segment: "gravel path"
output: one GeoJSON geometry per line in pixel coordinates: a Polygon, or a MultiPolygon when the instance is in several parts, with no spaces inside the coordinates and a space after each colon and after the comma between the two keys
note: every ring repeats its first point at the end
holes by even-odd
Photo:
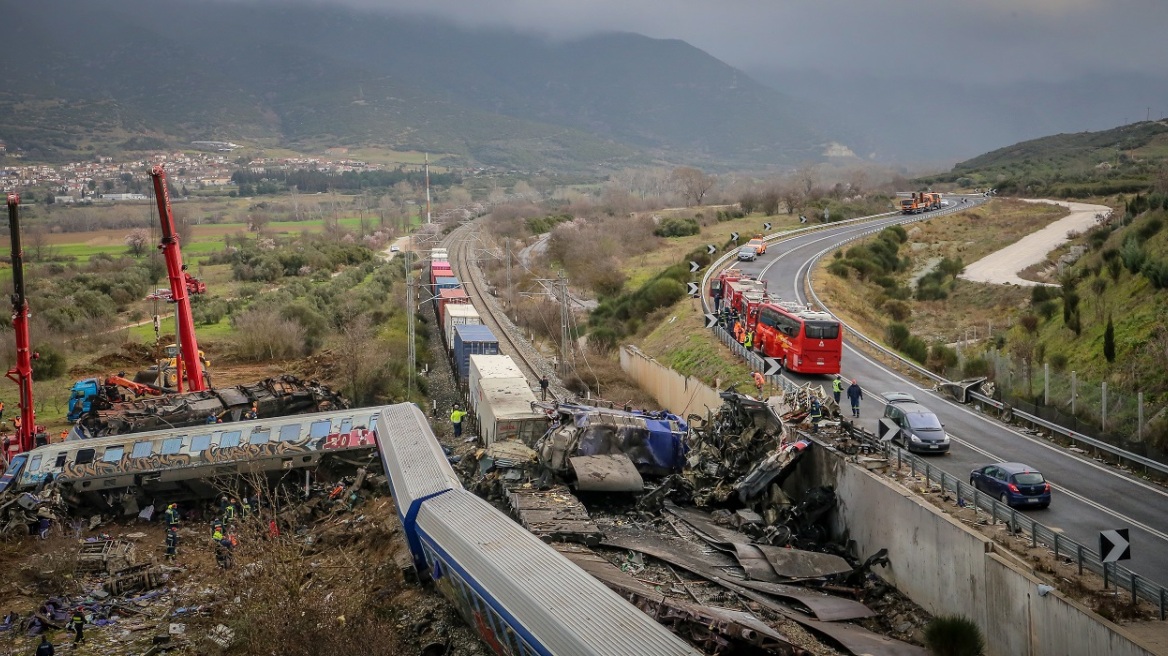
{"type": "Polygon", "coordinates": [[[1110,215],[1112,209],[1103,205],[1040,199],[1022,199],[1028,202],[1056,204],[1070,209],[1071,214],[1026,237],[967,266],[961,277],[971,281],[998,284],[1012,284],[1022,286],[1032,286],[1043,284],[1021,278],[1016,274],[1025,268],[1043,261],[1048,253],[1067,241],[1068,231],[1083,232],[1097,222],[1096,214],[1110,215]]]}

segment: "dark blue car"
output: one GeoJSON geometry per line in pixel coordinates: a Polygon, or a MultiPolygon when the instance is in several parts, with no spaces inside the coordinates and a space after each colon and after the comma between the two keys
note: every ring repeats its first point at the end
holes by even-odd
{"type": "Polygon", "coordinates": [[[1039,471],[1024,464],[1008,462],[988,465],[972,471],[970,477],[970,484],[982,492],[993,495],[1008,506],[1022,508],[1047,508],[1051,502],[1051,486],[1039,471]]]}

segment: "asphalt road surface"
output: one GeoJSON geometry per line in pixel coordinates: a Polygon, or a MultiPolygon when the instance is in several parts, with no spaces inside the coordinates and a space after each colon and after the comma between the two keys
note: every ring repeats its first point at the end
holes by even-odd
{"type": "MultiPolygon", "coordinates": [[[[1011,428],[962,405],[953,403],[886,368],[847,343],[843,355],[842,372],[846,379],[856,378],[864,391],[860,422],[874,432],[884,409],[878,394],[893,391],[907,391],[938,415],[953,441],[949,455],[932,457],[931,463],[967,482],[971,470],[996,461],[1020,461],[1039,469],[1050,481],[1055,491],[1050,509],[1029,511],[1030,516],[1080,543],[1098,550],[1098,532],[1106,529],[1131,528],[1131,560],[1123,563],[1136,573],[1162,584],[1168,583],[1168,491],[1011,428]]],[[[807,234],[786,241],[770,244],[766,255],[753,262],[738,262],[739,269],[767,280],[769,293],[790,300],[806,301],[801,284],[810,260],[819,252],[848,237],[885,225],[904,221],[908,217],[894,216],[877,221],[807,234]]],[[[826,376],[802,376],[787,374],[796,384],[811,381],[829,385],[826,376]]]]}

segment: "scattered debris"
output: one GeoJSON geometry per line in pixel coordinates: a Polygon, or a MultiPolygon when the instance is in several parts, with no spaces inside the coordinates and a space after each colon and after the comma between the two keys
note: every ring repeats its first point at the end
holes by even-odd
{"type": "Polygon", "coordinates": [[[523,527],[540,538],[551,541],[577,542],[589,545],[597,545],[601,538],[601,531],[591,519],[585,506],[564,486],[558,486],[548,490],[518,489],[510,491],[507,497],[513,512],[523,527]]]}

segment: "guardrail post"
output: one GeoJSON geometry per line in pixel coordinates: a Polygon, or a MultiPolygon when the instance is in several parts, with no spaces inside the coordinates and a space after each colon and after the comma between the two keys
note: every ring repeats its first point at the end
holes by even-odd
{"type": "MultiPolygon", "coordinates": [[[[1056,531],[1053,532],[1054,538],[1054,555],[1057,561],[1059,555],[1059,533],[1056,531]]],[[[1081,546],[1079,550],[1080,556],[1080,566],[1081,564],[1081,546]]]]}
{"type": "Polygon", "coordinates": [[[1131,588],[1130,588],[1132,604],[1133,606],[1137,605],[1137,583],[1138,575],[1132,571],[1130,575],[1131,588]]]}
{"type": "MultiPolygon", "coordinates": [[[[975,512],[975,517],[980,508],[980,492],[975,486],[973,494],[973,501],[975,512]]],[[[1057,540],[1057,533],[1056,538],[1057,540]]]]}
{"type": "Polygon", "coordinates": [[[1143,402],[1144,398],[1143,392],[1137,392],[1138,406],[1138,429],[1137,436],[1141,441],[1143,437],[1144,415],[1143,409],[1145,407],[1143,402]]]}
{"type": "Polygon", "coordinates": [[[1077,382],[1077,372],[1072,369],[1071,376],[1071,413],[1074,417],[1076,413],[1077,382]]]}
{"type": "Polygon", "coordinates": [[[946,475],[943,469],[940,473],[940,482],[941,494],[944,495],[945,491],[945,487],[946,475]]]}
{"type": "Polygon", "coordinates": [[[916,471],[915,467],[916,463],[916,462],[915,458],[910,458],[910,472],[913,477],[915,477],[916,471]]]}
{"type": "Polygon", "coordinates": [[[1168,619],[1168,594],[1164,588],[1161,588],[1159,592],[1159,613],[1161,621],[1168,619]]]}
{"type": "Polygon", "coordinates": [[[1103,381],[1101,388],[1102,393],[1101,414],[1101,430],[1104,434],[1106,432],[1107,416],[1107,382],[1103,381]]]}
{"type": "Polygon", "coordinates": [[[1107,561],[1102,563],[1103,569],[1103,588],[1104,590],[1108,589],[1109,583],[1109,570],[1107,561]]]}
{"type": "Polygon", "coordinates": [[[1050,392],[1050,371],[1049,362],[1044,362],[1043,366],[1044,368],[1044,406],[1049,406],[1050,402],[1049,398],[1050,392]]]}
{"type": "Polygon", "coordinates": [[[929,463],[925,463],[926,465],[925,473],[926,485],[926,491],[931,485],[931,466],[929,463]]]}
{"type": "Polygon", "coordinates": [[[1036,549],[1037,545],[1037,522],[1032,521],[1031,526],[1031,547],[1036,549]]]}
{"type": "Polygon", "coordinates": [[[1020,531],[1020,529],[1017,518],[1017,511],[1014,509],[1010,509],[1009,522],[1009,529],[1011,534],[1015,534],[1020,531]]]}

